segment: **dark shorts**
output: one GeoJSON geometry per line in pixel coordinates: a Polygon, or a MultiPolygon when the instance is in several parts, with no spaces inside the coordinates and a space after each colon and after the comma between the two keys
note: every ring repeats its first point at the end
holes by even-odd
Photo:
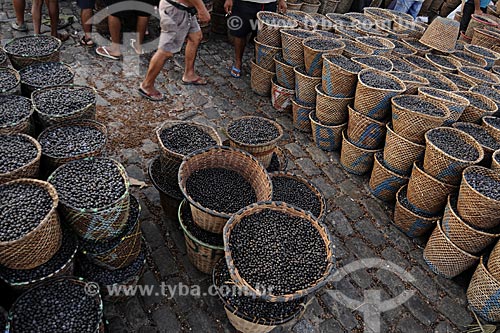
{"type": "Polygon", "coordinates": [[[228,19],[228,28],[232,36],[245,38],[249,33],[255,33],[257,29],[257,13],[260,11],[265,11],[276,12],[277,8],[277,2],[273,2],[265,4],[256,3],[248,1],[236,0],[233,5],[231,16],[228,19]]]}
{"type": "MultiPolygon", "coordinates": [[[[125,8],[121,9],[121,7],[119,12],[110,12],[111,16],[122,18],[127,18],[135,16],[150,17],[151,13],[145,10],[140,10],[146,8],[141,8],[142,4],[154,6],[158,6],[158,2],[155,0],[136,0],[139,4],[130,8],[125,8]]],[[[128,0],[105,0],[105,2],[108,7],[113,5],[122,3],[128,0]]]]}
{"type": "Polygon", "coordinates": [[[94,9],[95,5],[95,0],[77,0],[77,6],[81,9],[94,9]]]}

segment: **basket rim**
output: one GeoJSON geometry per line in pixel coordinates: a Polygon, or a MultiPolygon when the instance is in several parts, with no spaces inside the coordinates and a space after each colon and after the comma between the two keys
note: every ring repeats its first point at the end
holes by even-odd
{"type": "Polygon", "coordinates": [[[424,170],[422,161],[418,162],[414,162],[413,164],[412,173],[413,175],[413,170],[415,170],[424,177],[445,188],[451,191],[458,190],[460,186],[446,183],[430,175],[424,170]]]}
{"type": "Polygon", "coordinates": [[[466,44],[464,46],[464,51],[465,51],[472,54],[476,56],[482,57],[486,59],[490,59],[494,61],[499,60],[500,58],[500,54],[492,50],[486,48],[480,45],[466,44]],[[475,47],[480,48],[487,51],[493,55],[495,57],[491,57],[477,53],[474,51],[470,49],[473,47],[475,47]]]}
{"type": "Polygon", "coordinates": [[[383,157],[383,151],[377,151],[374,155],[374,160],[385,172],[390,174],[390,175],[398,178],[404,180],[408,180],[410,177],[406,175],[402,175],[395,172],[386,167],[383,157]],[[379,159],[380,157],[380,161],[379,159]]]}
{"type": "Polygon", "coordinates": [[[422,216],[415,212],[414,212],[403,205],[400,201],[400,196],[404,195],[403,194],[403,191],[407,191],[407,184],[404,184],[398,191],[396,195],[396,206],[403,210],[404,211],[419,219],[427,221],[432,223],[437,222],[442,219],[442,214],[434,217],[426,217],[422,216]]]}
{"type": "Polygon", "coordinates": [[[373,55],[351,57],[351,61],[352,61],[358,64],[363,67],[363,66],[367,66],[365,67],[378,70],[381,70],[376,68],[365,64],[359,61],[360,59],[373,58],[378,58],[385,62],[387,60],[389,65],[390,62],[391,69],[386,72],[392,72],[393,68],[393,64],[391,60],[388,58],[384,56],[379,55],[375,55],[371,54],[373,55]]]}
{"type": "Polygon", "coordinates": [[[283,202],[275,201],[262,201],[252,204],[241,209],[230,218],[224,227],[223,233],[224,241],[225,258],[227,263],[231,278],[238,285],[235,281],[241,281],[241,287],[245,287],[251,292],[260,298],[267,301],[286,301],[303,297],[311,294],[325,285],[334,268],[335,263],[335,259],[333,255],[333,238],[327,227],[322,221],[317,219],[309,212],[283,202]],[[312,283],[316,284],[307,288],[295,291],[294,293],[282,295],[270,295],[257,290],[251,286],[240,276],[237,268],[233,264],[232,253],[229,246],[229,238],[232,225],[240,223],[239,217],[246,213],[249,215],[255,211],[259,211],[265,209],[275,209],[278,207],[285,207],[292,215],[303,214],[302,218],[307,219],[320,234],[325,247],[327,265],[321,278],[312,283]]]}
{"type": "Polygon", "coordinates": [[[444,73],[439,73],[444,76],[453,82],[459,89],[457,92],[469,91],[471,88],[478,85],[477,83],[470,80],[470,79],[463,76],[461,76],[455,73],[447,72],[442,72],[444,73]],[[466,82],[469,83],[469,87],[460,86],[451,78],[448,76],[457,77],[461,80],[466,82]]]}
{"type": "Polygon", "coordinates": [[[272,84],[273,88],[275,87],[279,87],[280,89],[280,90],[284,91],[289,94],[294,94],[295,92],[295,90],[294,89],[290,89],[283,86],[278,83],[277,80],[276,76],[272,78],[272,84]]]}
{"type": "Polygon", "coordinates": [[[367,69],[362,69],[358,74],[358,83],[359,83],[368,88],[380,91],[394,92],[398,92],[402,93],[406,90],[406,86],[403,81],[391,74],[385,72],[370,68],[365,68],[367,69]],[[373,87],[368,85],[363,82],[361,78],[363,74],[368,72],[370,71],[375,72],[375,74],[391,78],[392,79],[400,85],[401,89],[390,89],[373,87]]]}
{"type": "MultiPolygon", "coordinates": [[[[66,121],[62,123],[55,124],[44,129],[37,137],[37,141],[40,142],[47,133],[57,128],[69,127],[77,125],[87,125],[101,132],[104,136],[104,143],[101,149],[103,149],[106,147],[108,139],[107,136],[108,135],[106,126],[102,123],[91,119],[74,119],[72,120],[66,121]]],[[[50,158],[59,160],[60,159],[65,159],[69,157],[56,157],[52,155],[45,153],[42,150],[42,155],[46,156],[50,158]]],[[[75,156],[71,156],[71,158],[77,159],[87,155],[90,152],[86,152],[75,156]]]]}
{"type": "Polygon", "coordinates": [[[324,92],[322,88],[322,84],[321,83],[317,85],[316,84],[315,89],[317,94],[322,96],[323,97],[333,100],[341,101],[354,100],[354,97],[334,97],[329,95],[324,92]]]}
{"type": "MultiPolygon", "coordinates": [[[[73,69],[69,65],[64,62],[60,61],[53,61],[51,62],[37,63],[23,68],[18,71],[22,75],[23,72],[30,68],[44,66],[48,64],[59,64],[61,65],[70,71],[71,75],[71,78],[66,82],[71,82],[74,78],[75,77],[75,73],[73,69]]],[[[21,84],[29,87],[33,87],[37,89],[34,90],[44,89],[45,88],[54,87],[52,86],[48,86],[42,87],[34,86],[24,81],[23,80],[21,75],[21,84]]],[[[64,83],[61,85],[67,84],[69,83],[64,83]]],[[[33,105],[35,106],[34,102],[33,105]]]]}
{"type": "Polygon", "coordinates": [[[253,58],[250,62],[251,62],[251,66],[254,67],[254,66],[260,70],[266,73],[266,74],[274,76],[275,74],[275,72],[272,72],[258,65],[254,60],[253,58]]]}
{"type": "Polygon", "coordinates": [[[324,53],[322,56],[323,61],[327,61],[330,66],[333,66],[341,70],[353,75],[358,75],[359,73],[362,69],[359,71],[351,71],[342,67],[335,63],[329,60],[329,57],[343,57],[347,59],[347,60],[351,60],[350,59],[343,55],[339,54],[324,53]]]}
{"type": "Polygon", "coordinates": [[[283,59],[281,60],[276,58],[279,56],[281,56],[282,59],[282,55],[280,53],[276,53],[273,58],[275,62],[280,64],[280,65],[285,67],[289,67],[289,69],[293,69],[295,66],[290,65],[283,59]]]}
{"type": "Polygon", "coordinates": [[[441,225],[442,224],[442,220],[438,220],[440,221],[437,221],[437,227],[440,235],[445,239],[446,243],[452,246],[456,251],[460,252],[460,254],[471,259],[478,260],[479,260],[479,257],[463,250],[452,242],[444,232],[441,225]]]}
{"type": "Polygon", "coordinates": [[[191,125],[198,128],[202,128],[204,133],[208,134],[215,141],[217,146],[222,144],[222,140],[216,130],[216,129],[211,126],[199,123],[194,121],[173,119],[171,120],[167,120],[161,123],[155,130],[158,143],[161,149],[166,151],[177,158],[181,159],[185,157],[186,155],[181,154],[174,151],[165,146],[162,141],[160,136],[162,131],[167,128],[182,124],[191,125]]]}
{"type": "Polygon", "coordinates": [[[324,53],[331,52],[336,50],[340,50],[345,48],[345,43],[342,41],[338,39],[322,36],[312,36],[306,38],[302,40],[302,44],[304,48],[313,51],[324,53]],[[306,45],[307,41],[315,40],[321,40],[326,41],[326,40],[330,41],[334,41],[336,43],[341,44],[337,47],[333,48],[327,50],[317,49],[306,45]]]}
{"type": "Polygon", "coordinates": [[[254,40],[253,40],[256,45],[254,46],[258,47],[257,46],[271,49],[276,50],[281,50],[282,48],[283,47],[278,47],[265,44],[257,40],[257,37],[254,37],[254,40]]]}
{"type": "Polygon", "coordinates": [[[243,147],[252,147],[252,148],[269,146],[277,143],[282,137],[284,133],[282,126],[275,121],[264,117],[256,116],[245,116],[234,119],[228,123],[225,129],[226,135],[230,140],[234,142],[243,147]],[[274,126],[278,131],[278,137],[270,141],[264,143],[256,144],[252,144],[244,143],[236,139],[229,133],[228,128],[233,124],[241,120],[252,119],[250,118],[255,118],[262,119],[268,122],[274,126]]]}
{"type": "Polygon", "coordinates": [[[422,118],[437,120],[441,120],[449,118],[451,113],[448,107],[442,102],[430,99],[430,100],[421,95],[398,95],[400,96],[395,96],[391,98],[392,105],[397,107],[398,109],[415,114],[422,118]],[[416,98],[427,102],[441,108],[445,111],[443,116],[436,116],[424,113],[419,112],[409,109],[398,104],[398,100],[402,99],[405,98],[416,98]]]}
{"type": "Polygon", "coordinates": [[[283,34],[287,35],[287,36],[302,40],[311,37],[318,36],[319,34],[311,30],[304,29],[302,28],[297,27],[293,28],[286,28],[280,29],[280,33],[283,34]],[[309,33],[311,33],[311,36],[307,37],[300,37],[289,33],[289,31],[299,31],[309,33]]]}
{"type": "MultiPolygon", "coordinates": [[[[0,136],[19,136],[23,137],[28,140],[31,144],[35,146],[37,152],[36,156],[32,160],[25,164],[15,169],[5,173],[0,173],[0,178],[6,177],[10,175],[20,171],[31,166],[39,161],[42,155],[42,148],[40,144],[36,139],[29,135],[22,133],[16,133],[14,134],[0,134],[0,136]]],[[[27,177],[22,177],[25,178],[27,177]]]]}
{"type": "Polygon", "coordinates": [[[480,68],[476,66],[463,66],[459,68],[458,69],[458,73],[469,78],[471,78],[471,76],[463,71],[465,69],[473,69],[480,72],[481,73],[486,77],[487,76],[496,82],[489,82],[484,80],[480,78],[475,78],[473,79],[484,83],[494,85],[500,84],[500,78],[496,74],[486,70],[484,68],[480,68]]]}
{"type": "Polygon", "coordinates": [[[467,53],[464,51],[457,51],[450,54],[451,57],[458,60],[459,61],[468,64],[468,66],[472,66],[484,68],[487,64],[486,60],[479,56],[477,56],[473,54],[467,53]],[[468,61],[456,55],[462,53],[466,54],[472,57],[476,60],[479,62],[477,63],[473,63],[468,61]]]}
{"type": "Polygon", "coordinates": [[[394,43],[388,39],[383,37],[375,36],[365,36],[363,37],[357,37],[355,40],[363,44],[364,45],[369,47],[375,50],[393,50],[395,47],[394,43]],[[378,40],[378,41],[387,46],[381,47],[373,46],[369,44],[364,43],[363,41],[370,38],[378,40]]]}
{"type": "Polygon", "coordinates": [[[397,75],[400,73],[407,75],[409,75],[413,78],[415,78],[418,80],[405,80],[398,77],[401,80],[406,84],[406,82],[411,83],[420,83],[426,85],[430,84],[429,80],[426,78],[412,72],[409,73],[400,71],[393,71],[391,74],[396,76],[397,75]]]}
{"type": "Polygon", "coordinates": [[[467,98],[461,96],[455,95],[455,91],[448,91],[436,88],[430,87],[418,87],[418,93],[425,97],[440,101],[438,102],[447,106],[447,103],[453,102],[452,103],[458,102],[458,104],[463,105],[466,107],[471,104],[467,98]],[[428,92],[437,91],[435,90],[449,94],[452,99],[453,97],[453,101],[447,100],[437,96],[432,95],[432,94],[428,92]]]}
{"type": "Polygon", "coordinates": [[[38,113],[53,119],[61,118],[65,118],[72,115],[76,114],[96,104],[98,94],[97,90],[93,87],[84,85],[72,84],[61,84],[61,85],[42,87],[44,88],[39,88],[35,90],[31,93],[31,98],[34,110],[38,113]],[[85,106],[81,108],[70,113],[62,114],[64,115],[56,114],[57,115],[52,114],[48,114],[40,110],[37,106],[35,102],[35,98],[40,94],[50,90],[58,89],[61,88],[68,88],[72,89],[76,88],[84,90],[86,89],[92,91],[94,98],[94,100],[85,106]]]}
{"type": "Polygon", "coordinates": [[[395,48],[391,53],[391,55],[395,55],[399,57],[403,57],[411,55],[416,55],[417,53],[418,52],[414,49],[411,49],[408,45],[404,43],[400,40],[394,40],[392,41],[395,46],[395,48]],[[413,53],[403,53],[396,51],[397,44],[399,44],[404,48],[408,50],[413,53]]]}
{"type": "Polygon", "coordinates": [[[224,246],[219,246],[211,245],[200,240],[193,236],[192,234],[187,228],[183,222],[182,215],[182,210],[186,204],[190,204],[189,203],[186,199],[183,199],[179,205],[177,211],[178,218],[181,228],[186,236],[193,241],[198,244],[211,249],[214,250],[219,250],[223,251],[224,250],[224,246]]]}
{"type": "Polygon", "coordinates": [[[460,62],[456,59],[449,56],[447,56],[436,54],[426,53],[425,56],[426,59],[431,62],[433,66],[437,67],[439,69],[451,70],[453,71],[457,70],[462,66],[460,62]],[[447,67],[444,65],[438,63],[431,59],[433,56],[441,58],[445,58],[447,60],[455,66],[455,68],[447,67]]]}
{"type": "Polygon", "coordinates": [[[412,37],[408,37],[410,38],[404,38],[400,41],[403,43],[407,45],[408,47],[417,51],[417,53],[420,52],[429,52],[432,48],[428,46],[425,44],[421,43],[420,39],[412,37]],[[426,46],[426,49],[416,47],[408,42],[411,41],[416,41],[420,43],[425,46],[426,46]]]}
{"type": "Polygon", "coordinates": [[[160,159],[160,155],[156,155],[149,163],[148,168],[148,175],[152,183],[156,190],[163,194],[179,201],[183,199],[182,192],[180,194],[182,195],[178,196],[174,196],[174,193],[168,193],[166,192],[157,184],[156,179],[153,175],[152,171],[152,167],[155,162],[160,159]]]}
{"type": "Polygon", "coordinates": [[[426,29],[426,28],[420,25],[415,21],[413,20],[409,20],[403,19],[399,20],[395,19],[394,21],[393,19],[393,24],[397,26],[405,27],[407,31],[408,30],[414,31],[416,32],[423,33],[426,29]],[[404,25],[407,24],[409,25],[404,25]]]}
{"type": "Polygon", "coordinates": [[[178,179],[179,187],[183,195],[188,201],[188,202],[204,212],[208,213],[211,215],[227,219],[228,219],[235,214],[228,214],[230,213],[219,212],[203,206],[192,198],[187,192],[187,190],[183,180],[183,171],[185,163],[191,158],[197,155],[210,153],[211,151],[218,152],[223,152],[243,154],[247,158],[251,159],[261,167],[264,174],[270,184],[271,192],[272,194],[272,183],[270,179],[269,174],[260,161],[259,161],[252,155],[241,149],[231,147],[221,146],[213,146],[197,150],[184,157],[179,169],[178,175],[178,179]]]}
{"type": "Polygon", "coordinates": [[[55,213],[57,214],[56,210],[59,202],[59,197],[57,192],[54,186],[47,181],[37,180],[39,179],[24,178],[20,178],[0,185],[0,187],[14,184],[23,183],[28,183],[35,184],[39,187],[44,188],[48,193],[52,200],[52,206],[49,211],[36,227],[27,233],[23,235],[19,238],[14,240],[3,242],[0,241],[0,246],[12,246],[24,241],[28,237],[39,231],[40,229],[48,223],[51,216],[55,213]]]}
{"type": "Polygon", "coordinates": [[[448,93],[452,93],[456,91],[459,91],[460,89],[452,80],[443,75],[445,73],[436,68],[436,71],[425,69],[420,68],[413,71],[411,72],[418,75],[420,75],[420,73],[426,73],[432,76],[437,79],[442,83],[446,84],[448,90],[438,89],[440,88],[435,88],[430,86],[426,87],[422,87],[420,88],[431,89],[436,89],[440,90],[445,91],[448,93]]]}
{"type": "Polygon", "coordinates": [[[46,182],[50,182],[53,179],[55,174],[66,165],[70,163],[76,163],[83,160],[102,159],[106,160],[110,160],[117,168],[122,178],[124,183],[125,189],[124,193],[112,203],[102,207],[94,208],[78,208],[68,204],[62,199],[59,201],[65,206],[73,210],[76,210],[80,212],[90,212],[95,213],[106,210],[109,208],[114,207],[117,203],[122,201],[130,195],[130,185],[126,171],[122,164],[116,160],[112,158],[106,157],[87,157],[85,158],[71,161],[56,168],[48,178],[46,182]]]}
{"type": "Polygon", "coordinates": [[[451,159],[467,163],[479,163],[484,157],[484,152],[482,147],[476,139],[470,135],[453,127],[437,127],[430,130],[425,133],[425,137],[426,145],[430,143],[435,146],[428,138],[428,134],[432,131],[432,132],[437,131],[451,131],[458,135],[465,136],[472,145],[475,145],[480,157],[473,161],[459,159],[449,154],[445,150],[440,149],[436,146],[437,149],[439,149],[440,153],[446,156],[451,159]]]}
{"type": "MultiPolygon", "coordinates": [[[[456,128],[462,131],[464,131],[458,127],[468,127],[477,128],[475,129],[481,130],[485,132],[489,135],[492,136],[486,131],[485,126],[475,123],[459,121],[457,121],[451,125],[454,128],[456,128]]],[[[478,141],[485,153],[486,154],[492,154],[495,150],[495,149],[482,143],[477,140],[475,141],[478,141]]]]}
{"type": "Polygon", "coordinates": [[[37,56],[33,56],[19,55],[8,52],[5,48],[5,47],[19,39],[35,38],[39,38],[41,36],[37,35],[33,34],[34,35],[22,36],[13,38],[8,41],[2,48],[3,50],[7,55],[16,57],[25,58],[37,59],[41,58],[46,57],[60,50],[60,49],[62,45],[62,41],[59,39],[53,36],[48,36],[42,35],[43,37],[48,38],[54,39],[57,42],[58,46],[52,51],[46,54],[37,56]]]}
{"type": "Polygon", "coordinates": [[[472,165],[464,169],[463,174],[462,180],[462,184],[464,184],[477,195],[478,195],[484,200],[485,200],[490,203],[499,204],[500,200],[496,200],[492,198],[486,196],[478,191],[472,186],[469,183],[466,178],[466,173],[471,172],[474,170],[481,170],[485,173],[487,173],[493,178],[497,178],[495,179],[500,180],[500,174],[497,172],[491,169],[476,165],[472,165]]]}
{"type": "Polygon", "coordinates": [[[391,133],[391,135],[394,135],[405,142],[405,143],[410,144],[416,147],[425,149],[425,145],[424,144],[416,143],[410,140],[409,140],[395,132],[393,129],[392,124],[391,122],[390,122],[386,124],[386,127],[387,131],[391,133]]]}
{"type": "Polygon", "coordinates": [[[383,148],[377,149],[366,149],[358,146],[351,142],[347,136],[347,129],[346,129],[342,131],[342,134],[343,140],[342,144],[346,143],[350,146],[354,147],[357,150],[361,151],[365,153],[375,153],[383,150],[383,148]]]}
{"type": "Polygon", "coordinates": [[[498,38],[500,38],[500,33],[498,33],[494,31],[488,29],[482,28],[476,27],[478,28],[474,28],[474,34],[478,33],[479,34],[485,35],[489,37],[498,38]]]}
{"type": "Polygon", "coordinates": [[[21,83],[21,79],[20,75],[18,71],[12,68],[8,67],[0,67],[0,71],[2,71],[11,72],[16,78],[16,83],[12,88],[8,89],[1,89],[0,92],[1,93],[3,94],[13,90],[17,88],[20,84],[21,83]]]}
{"type": "Polygon", "coordinates": [[[14,123],[4,124],[0,124],[0,129],[3,129],[16,126],[23,122],[24,121],[29,120],[35,111],[32,100],[24,96],[16,95],[9,95],[5,96],[0,96],[3,98],[11,96],[17,96],[14,98],[22,98],[30,101],[30,105],[31,105],[29,112],[29,114],[18,121],[14,123]]]}
{"type": "MultiPolygon", "coordinates": [[[[493,129],[499,132],[500,132],[500,128],[498,128],[489,123],[488,121],[493,119],[497,119],[499,118],[489,115],[482,117],[482,125],[486,126],[485,127],[493,129]]],[[[492,100],[495,105],[497,104],[492,100]]],[[[497,109],[498,111],[498,107],[497,105],[497,109]]]]}
{"type": "Polygon", "coordinates": [[[309,113],[309,120],[317,126],[333,129],[340,129],[346,126],[347,126],[347,121],[344,123],[336,125],[327,125],[323,124],[317,119],[316,115],[316,111],[313,111],[309,113]]]}
{"type": "Polygon", "coordinates": [[[294,28],[298,26],[298,24],[296,20],[290,18],[290,17],[273,12],[269,11],[261,11],[257,13],[257,18],[261,24],[273,27],[283,28],[287,27],[288,28],[294,28]],[[285,26],[273,24],[268,23],[263,21],[261,18],[262,15],[268,15],[273,16],[280,19],[281,20],[288,21],[293,24],[290,26],[285,26]]]}
{"type": "Polygon", "coordinates": [[[322,77],[323,76],[314,77],[316,76],[310,76],[306,73],[301,73],[299,70],[301,68],[303,68],[305,72],[305,66],[303,65],[296,65],[298,66],[294,66],[294,72],[295,74],[308,79],[314,79],[318,80],[319,78],[321,81],[322,77]]]}
{"type": "Polygon", "coordinates": [[[315,104],[307,105],[300,104],[300,101],[297,101],[296,97],[294,97],[290,100],[292,100],[292,104],[294,104],[298,107],[306,109],[315,110],[316,107],[315,104]]]}
{"type": "MultiPolygon", "coordinates": [[[[500,160],[500,149],[499,149],[495,151],[492,156],[492,159],[496,161],[500,160]]],[[[500,162],[498,162],[499,163],[500,165],[500,162]]]]}
{"type": "MultiPolygon", "coordinates": [[[[385,127],[387,123],[386,121],[382,120],[378,120],[365,115],[354,108],[354,106],[348,105],[348,110],[349,112],[354,114],[359,115],[364,119],[370,121],[368,122],[374,123],[381,127],[385,127]]],[[[351,117],[348,118],[351,119],[351,117]]]]}

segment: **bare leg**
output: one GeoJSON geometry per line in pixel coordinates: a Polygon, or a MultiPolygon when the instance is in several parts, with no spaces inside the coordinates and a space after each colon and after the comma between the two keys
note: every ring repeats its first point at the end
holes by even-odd
{"type": "Polygon", "coordinates": [[[145,34],[148,24],[149,20],[149,16],[138,16],[137,19],[137,23],[136,28],[137,34],[135,48],[136,53],[141,54],[142,52],[142,46],[144,39],[145,34]]]}
{"type": "Polygon", "coordinates": [[[91,39],[92,25],[90,22],[91,18],[93,14],[93,10],[89,8],[87,9],[82,9],[81,12],[81,21],[84,33],[85,33],[85,39],[91,39]]]}
{"type": "Polygon", "coordinates": [[[108,17],[108,21],[109,29],[111,37],[112,44],[110,49],[110,54],[115,56],[119,56],[121,55],[120,46],[120,41],[121,23],[120,18],[111,15],[109,16],[108,17]]]}
{"type": "Polygon", "coordinates": [[[185,50],[185,71],[183,77],[183,81],[192,81],[200,78],[196,75],[194,67],[195,61],[197,55],[197,51],[203,37],[201,30],[193,33],[188,34],[188,37],[185,50]]]}
{"type": "Polygon", "coordinates": [[[242,60],[246,44],[246,38],[239,37],[235,37],[234,39],[235,55],[235,62],[234,66],[238,69],[241,70],[242,66],[242,60]]]}
{"type": "Polygon", "coordinates": [[[25,3],[26,5],[25,0],[13,0],[13,4],[15,12],[16,19],[16,23],[19,25],[25,24],[24,23],[24,19],[25,3]]]}
{"type": "Polygon", "coordinates": [[[141,88],[147,93],[154,96],[158,96],[161,94],[154,86],[156,78],[162,69],[166,61],[174,55],[170,52],[165,51],[159,48],[154,55],[151,60],[149,66],[146,76],[144,80],[141,84],[141,88]]]}
{"type": "Polygon", "coordinates": [[[41,14],[43,2],[43,0],[33,0],[32,7],[32,15],[34,30],[34,34],[40,34],[41,26],[41,14]]]}
{"type": "Polygon", "coordinates": [[[57,26],[58,28],[59,18],[59,7],[58,0],[45,0],[48,10],[50,19],[51,35],[55,37],[58,37],[57,26]]]}

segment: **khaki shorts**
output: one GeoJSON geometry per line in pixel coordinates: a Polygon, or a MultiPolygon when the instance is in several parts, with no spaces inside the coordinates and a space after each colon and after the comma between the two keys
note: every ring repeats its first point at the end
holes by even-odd
{"type": "Polygon", "coordinates": [[[200,31],[201,29],[198,23],[196,16],[190,14],[186,11],[177,8],[164,0],[161,0],[159,5],[161,34],[160,33],[159,48],[167,52],[176,53],[180,51],[188,34],[194,33],[200,31]]]}

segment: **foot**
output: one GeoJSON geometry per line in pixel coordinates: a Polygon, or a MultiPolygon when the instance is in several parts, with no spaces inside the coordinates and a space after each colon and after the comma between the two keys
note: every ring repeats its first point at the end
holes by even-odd
{"type": "Polygon", "coordinates": [[[120,60],[121,56],[121,54],[113,52],[112,50],[104,46],[101,46],[96,49],[96,53],[101,56],[104,57],[114,60],[120,60]]]}
{"type": "Polygon", "coordinates": [[[130,45],[131,47],[137,55],[141,55],[144,54],[143,49],[142,51],[142,46],[138,43],[137,42],[135,39],[131,39],[130,41],[130,45]]]}
{"type": "Polygon", "coordinates": [[[91,37],[83,36],[80,40],[80,45],[88,47],[91,47],[95,45],[95,44],[91,37]]]}
{"type": "Polygon", "coordinates": [[[139,94],[143,97],[152,101],[163,101],[165,98],[164,94],[163,94],[159,91],[153,87],[149,89],[144,88],[142,84],[141,84],[138,90],[139,94]]]}
{"type": "Polygon", "coordinates": [[[63,42],[69,39],[69,34],[65,33],[66,34],[58,33],[56,34],[58,35],[54,36],[63,42]]]}
{"type": "Polygon", "coordinates": [[[197,77],[193,79],[188,79],[183,77],[182,80],[182,84],[185,85],[206,85],[207,83],[208,82],[204,79],[198,76],[199,77],[197,77]]]}
{"type": "Polygon", "coordinates": [[[237,68],[236,66],[232,66],[230,73],[232,77],[236,78],[240,78],[241,76],[241,69],[237,68]]]}
{"type": "Polygon", "coordinates": [[[15,21],[11,23],[11,28],[18,31],[24,32],[28,31],[28,29],[26,23],[22,22],[24,23],[19,24],[15,21]]]}

